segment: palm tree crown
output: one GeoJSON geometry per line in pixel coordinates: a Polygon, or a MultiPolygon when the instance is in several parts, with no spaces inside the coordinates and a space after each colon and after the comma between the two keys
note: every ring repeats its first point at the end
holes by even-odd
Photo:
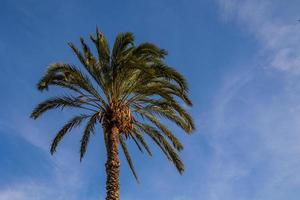
{"type": "MultiPolygon", "coordinates": [[[[83,38],[80,38],[82,50],[78,50],[72,42],[69,45],[83,66],[84,71],[74,65],[62,63],[56,63],[49,66],[46,72],[36,86],[41,91],[47,90],[51,86],[56,86],[69,90],[71,94],[53,97],[38,104],[31,114],[32,118],[37,119],[45,112],[57,108],[78,108],[83,112],[68,121],[57,133],[51,145],[51,155],[56,151],[57,146],[65,135],[85,121],[86,125],[83,132],[80,148],[80,160],[84,157],[90,137],[95,131],[95,124],[100,122],[104,130],[103,134],[108,156],[116,156],[119,144],[123,151],[135,178],[137,178],[126,144],[127,140],[132,139],[140,151],[145,151],[150,155],[152,155],[143,135],[149,136],[175,166],[180,173],[184,171],[184,166],[176,151],[182,150],[183,146],[177,138],[165,125],[162,120],[164,118],[173,122],[189,135],[194,129],[193,120],[179,100],[183,101],[187,106],[193,105],[187,95],[188,91],[187,82],[183,76],[164,62],[167,52],[150,43],[142,43],[135,46],[133,33],[121,33],[117,35],[111,52],[108,43],[103,34],[97,28],[96,35],[90,35],[90,39],[96,47],[97,55],[93,54],[83,38]],[[116,145],[114,151],[109,151],[113,146],[114,141],[116,145]],[[117,134],[116,138],[112,138],[113,133],[117,134]]],[[[107,163],[107,167],[115,165],[107,163]]]]}

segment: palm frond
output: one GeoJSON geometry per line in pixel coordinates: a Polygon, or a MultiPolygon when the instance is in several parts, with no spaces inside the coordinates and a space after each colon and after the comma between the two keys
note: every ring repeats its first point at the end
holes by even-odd
{"type": "Polygon", "coordinates": [[[153,63],[155,64],[152,66],[156,71],[158,73],[156,73],[159,77],[163,77],[168,79],[173,80],[185,91],[188,91],[188,85],[186,79],[178,72],[173,68],[172,68],[161,62],[157,63],[153,63]]]}
{"type": "Polygon", "coordinates": [[[179,173],[182,174],[184,170],[184,165],[182,161],[178,155],[172,147],[167,141],[161,134],[158,134],[157,136],[159,140],[163,145],[167,151],[171,158],[172,162],[175,166],[179,173]]]}
{"type": "Polygon", "coordinates": [[[137,182],[139,182],[139,180],[134,168],[134,166],[132,162],[131,157],[128,150],[127,146],[121,134],[119,137],[119,140],[124,154],[130,168],[137,182]]]}
{"type": "Polygon", "coordinates": [[[46,100],[37,105],[34,109],[31,115],[31,118],[36,119],[42,115],[45,112],[52,109],[59,108],[72,107],[76,108],[80,108],[83,103],[84,102],[79,101],[78,99],[71,96],[64,96],[60,97],[54,97],[46,100]]]}
{"type": "Polygon", "coordinates": [[[128,133],[130,134],[130,138],[132,138],[137,147],[140,151],[141,152],[143,153],[144,152],[140,144],[139,143],[139,142],[136,138],[132,133],[128,133]]]}
{"type": "Polygon", "coordinates": [[[65,124],[56,135],[53,141],[52,142],[50,151],[52,155],[53,154],[54,154],[58,145],[65,135],[69,132],[74,128],[80,125],[83,120],[89,117],[89,115],[79,115],[74,117],[65,124]]]}
{"type": "Polygon", "coordinates": [[[169,161],[170,159],[171,161],[171,158],[169,154],[163,145],[157,137],[157,134],[159,134],[159,131],[158,131],[154,128],[148,125],[142,123],[136,122],[135,123],[136,125],[139,130],[147,134],[159,147],[165,155],[169,161]]]}
{"type": "Polygon", "coordinates": [[[153,127],[149,126],[150,125],[140,123],[136,123],[137,126],[143,131],[150,136],[153,140],[161,149],[169,160],[173,163],[180,174],[182,174],[184,170],[184,166],[183,163],[178,155],[172,147],[165,138],[161,135],[159,131],[153,127]]]}
{"type": "Polygon", "coordinates": [[[77,57],[84,67],[93,78],[98,84],[101,88],[103,92],[107,97],[107,89],[105,83],[105,82],[102,71],[103,71],[103,65],[100,64],[93,55],[90,49],[86,43],[85,42],[83,38],[80,38],[81,45],[83,50],[83,54],[79,51],[73,43],[68,43],[71,48],[76,55],[77,57]]]}
{"type": "Polygon", "coordinates": [[[82,90],[93,96],[98,99],[103,105],[107,105],[104,99],[97,91],[88,77],[80,70],[74,66],[68,64],[62,63],[56,63],[51,65],[50,65],[48,69],[45,74],[39,82],[37,87],[41,90],[47,89],[49,84],[53,84],[53,79],[56,80],[55,78],[59,77],[66,83],[78,89],[78,90],[82,90]]]}
{"type": "Polygon", "coordinates": [[[166,118],[172,122],[173,122],[181,128],[187,133],[192,133],[193,129],[194,131],[194,126],[181,117],[176,114],[173,110],[164,108],[154,105],[150,105],[142,108],[143,111],[146,112],[150,112],[151,114],[155,114],[162,117],[166,118]]]}
{"type": "Polygon", "coordinates": [[[135,137],[138,142],[140,142],[140,143],[144,148],[147,152],[148,154],[148,155],[152,156],[152,153],[148,145],[144,139],[142,135],[139,130],[138,130],[134,127],[132,131],[133,135],[132,133],[133,137],[135,137]]]}
{"type": "Polygon", "coordinates": [[[136,57],[149,58],[155,58],[162,59],[167,55],[167,51],[163,49],[158,48],[158,47],[151,43],[142,43],[136,47],[133,53],[136,57]]]}
{"type": "Polygon", "coordinates": [[[183,150],[183,146],[176,136],[163,124],[154,116],[149,113],[140,113],[148,119],[159,129],[165,134],[172,143],[174,147],[175,148],[179,151],[183,150]]]}
{"type": "Polygon", "coordinates": [[[127,49],[129,45],[133,45],[134,37],[133,33],[128,32],[126,33],[119,33],[116,38],[114,44],[112,52],[112,61],[113,65],[118,63],[118,58],[125,49],[126,51],[126,47],[127,49]]]}
{"type": "Polygon", "coordinates": [[[96,128],[94,128],[99,116],[99,113],[96,113],[92,116],[91,116],[86,126],[81,140],[80,153],[80,160],[81,162],[86,152],[87,147],[89,142],[90,134],[93,133],[94,133],[95,129],[96,128]]]}
{"type": "Polygon", "coordinates": [[[102,68],[105,64],[107,66],[109,64],[110,56],[110,52],[108,43],[104,35],[99,31],[98,26],[96,29],[96,36],[92,36],[94,35],[90,34],[90,39],[92,40],[96,47],[98,54],[98,58],[102,68]]]}
{"type": "Polygon", "coordinates": [[[160,110],[158,109],[169,111],[173,115],[177,115],[177,114],[187,123],[189,127],[193,130],[195,129],[195,126],[192,118],[190,114],[180,105],[174,100],[164,100],[166,99],[161,100],[146,98],[142,98],[135,100],[139,103],[137,104],[146,105],[145,107],[141,106],[140,105],[140,109],[150,109],[155,108],[155,110],[160,110]]]}

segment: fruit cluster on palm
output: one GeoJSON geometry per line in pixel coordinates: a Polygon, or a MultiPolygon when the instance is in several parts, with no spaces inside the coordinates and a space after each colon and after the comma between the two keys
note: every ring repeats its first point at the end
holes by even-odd
{"type": "Polygon", "coordinates": [[[184,171],[184,166],[177,152],[182,150],[183,146],[177,138],[165,125],[162,120],[166,119],[173,122],[187,133],[191,133],[194,128],[193,120],[179,101],[183,101],[186,105],[191,106],[191,102],[187,95],[188,91],[187,83],[183,76],[174,69],[165,64],[164,59],[167,54],[165,50],[161,49],[150,43],[142,43],[135,46],[133,33],[122,33],[117,35],[112,50],[110,50],[107,40],[97,28],[96,35],[89,35],[96,49],[94,54],[82,37],[80,41],[82,50],[78,50],[72,42],[69,45],[81,63],[84,71],[72,64],[60,63],[51,64],[37,85],[40,91],[48,90],[49,86],[56,86],[68,90],[71,94],[53,97],[38,104],[30,116],[36,119],[48,110],[59,108],[76,108],[83,112],[68,121],[57,133],[51,145],[51,155],[55,152],[58,144],[66,134],[82,123],[86,122],[81,141],[80,150],[80,160],[84,157],[91,135],[95,133],[95,124],[100,123],[103,128],[103,135],[107,152],[106,172],[107,176],[106,187],[106,200],[119,200],[119,175],[120,171],[119,148],[123,151],[134,176],[138,180],[127,146],[126,141],[132,139],[140,151],[146,151],[149,155],[153,155],[145,139],[145,135],[155,143],[175,166],[180,173],[184,171]]]}

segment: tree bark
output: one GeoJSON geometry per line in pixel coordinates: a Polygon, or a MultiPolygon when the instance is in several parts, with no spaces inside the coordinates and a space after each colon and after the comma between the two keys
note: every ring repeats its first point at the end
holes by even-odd
{"type": "Polygon", "coordinates": [[[120,167],[120,163],[118,151],[119,143],[119,131],[117,127],[113,127],[105,133],[107,137],[107,161],[105,165],[106,169],[106,173],[107,177],[106,182],[106,200],[118,200],[120,199],[119,188],[119,181],[120,167]]]}

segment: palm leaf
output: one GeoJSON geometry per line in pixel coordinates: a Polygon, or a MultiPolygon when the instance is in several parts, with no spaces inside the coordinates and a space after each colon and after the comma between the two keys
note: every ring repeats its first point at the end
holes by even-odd
{"type": "Polygon", "coordinates": [[[175,148],[180,151],[183,150],[183,146],[176,136],[163,124],[154,116],[148,113],[142,113],[142,115],[146,117],[148,119],[159,129],[166,135],[173,144],[174,148],[175,148]]]}
{"type": "Polygon", "coordinates": [[[144,148],[151,157],[152,155],[152,153],[148,145],[144,139],[141,133],[134,127],[132,131],[133,134],[132,134],[136,139],[144,148]]]}
{"type": "Polygon", "coordinates": [[[157,129],[146,124],[138,123],[137,122],[137,126],[143,131],[150,136],[153,140],[160,148],[164,153],[169,160],[173,163],[180,174],[182,174],[184,170],[184,166],[180,158],[172,147],[168,142],[160,133],[157,129]]]}
{"type": "Polygon", "coordinates": [[[90,117],[90,119],[87,124],[85,129],[81,140],[80,151],[80,160],[81,162],[86,152],[87,147],[89,142],[91,132],[92,133],[94,133],[95,129],[94,128],[95,124],[97,121],[99,114],[100,113],[95,113],[94,115],[90,117]]]}
{"type": "Polygon", "coordinates": [[[52,109],[59,108],[72,107],[76,108],[80,108],[83,103],[84,102],[79,101],[78,99],[71,96],[63,96],[61,97],[54,97],[46,100],[37,105],[34,109],[31,115],[31,116],[33,119],[37,119],[39,117],[45,112],[52,109]]]}
{"type": "Polygon", "coordinates": [[[58,145],[65,135],[69,132],[74,128],[80,125],[81,122],[85,119],[89,117],[89,115],[78,115],[80,116],[76,116],[66,123],[56,135],[53,141],[52,142],[50,151],[52,155],[53,154],[54,154],[58,145]]]}
{"type": "Polygon", "coordinates": [[[122,149],[126,159],[131,170],[137,182],[139,182],[139,180],[134,168],[131,158],[131,157],[128,150],[127,146],[122,136],[120,134],[119,138],[122,149]]]}

